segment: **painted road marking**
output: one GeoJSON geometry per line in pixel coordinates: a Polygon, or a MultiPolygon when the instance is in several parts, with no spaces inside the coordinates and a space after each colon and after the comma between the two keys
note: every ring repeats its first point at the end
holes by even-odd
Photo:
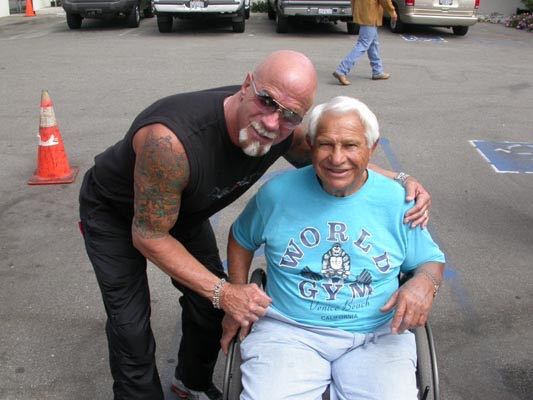
{"type": "Polygon", "coordinates": [[[422,36],[407,34],[402,34],[401,36],[405,41],[414,42],[418,41],[419,42],[424,42],[443,43],[447,43],[447,40],[439,36],[422,36]]]}
{"type": "Polygon", "coordinates": [[[499,141],[469,140],[470,143],[477,151],[491,166],[497,173],[520,173],[533,174],[533,143],[523,142],[499,141]]]}

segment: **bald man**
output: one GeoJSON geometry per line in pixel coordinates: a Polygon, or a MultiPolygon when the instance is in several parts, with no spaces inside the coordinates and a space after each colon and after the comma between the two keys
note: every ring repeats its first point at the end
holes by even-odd
{"type": "MultiPolygon", "coordinates": [[[[155,361],[155,343],[150,324],[150,295],[145,267],[148,259],[171,277],[174,284],[183,294],[180,299],[182,310],[182,336],[172,390],[182,399],[221,399],[221,393],[213,384],[212,377],[220,346],[222,316],[227,313],[242,325],[251,324],[264,314],[271,300],[258,286],[227,282],[209,217],[233,202],[258,180],[281,155],[298,167],[310,163],[309,150],[301,130],[296,129],[312,105],[317,86],[316,70],[310,60],[303,54],[284,50],[269,55],[240,85],[174,95],[160,100],[145,109],[134,121],[124,139],[97,156],[93,167],[86,173],[80,193],[80,214],[86,249],[96,274],[108,318],[106,328],[115,399],[164,399],[155,361]]],[[[417,198],[417,204],[405,216],[411,224],[426,224],[430,197],[416,180],[409,178],[406,185],[408,196],[417,198]]],[[[379,170],[391,178],[395,173],[379,170]]]]}

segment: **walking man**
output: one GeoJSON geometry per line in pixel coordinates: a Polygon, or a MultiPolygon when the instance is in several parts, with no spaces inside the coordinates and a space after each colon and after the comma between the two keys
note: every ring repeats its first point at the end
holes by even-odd
{"type": "Polygon", "coordinates": [[[389,73],[384,72],[379,50],[378,27],[382,25],[383,9],[385,8],[394,22],[397,18],[395,10],[390,0],[351,0],[353,19],[360,26],[358,39],[355,45],[350,52],[339,64],[333,75],[341,85],[350,85],[351,83],[346,77],[362,55],[366,52],[368,56],[372,70],[372,80],[384,80],[390,77],[389,73]]]}

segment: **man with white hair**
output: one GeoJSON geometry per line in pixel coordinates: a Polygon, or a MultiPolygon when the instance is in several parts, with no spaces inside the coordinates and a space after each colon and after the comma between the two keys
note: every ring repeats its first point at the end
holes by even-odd
{"type": "MultiPolygon", "coordinates": [[[[279,157],[284,157],[297,166],[309,163],[309,151],[302,130],[297,128],[312,105],[317,85],[316,71],[311,61],[300,52],[283,50],[272,53],[246,76],[242,84],[169,96],[152,104],[135,119],[125,137],[95,158],[95,165],[86,173],[80,193],[80,214],[87,253],[95,271],[108,317],[106,328],[115,399],[163,400],[163,393],[155,362],[155,342],[150,323],[150,293],[146,272],[147,259],[172,278],[174,284],[182,293],[182,335],[172,389],[181,398],[204,400],[221,399],[221,393],[213,384],[212,377],[220,347],[221,323],[224,312],[243,324],[251,323],[264,313],[271,300],[254,285],[228,283],[209,218],[238,198],[258,180],[279,157]]],[[[405,182],[410,198],[417,197],[417,204],[405,215],[409,224],[426,224],[430,196],[415,179],[410,178],[405,182]]],[[[392,179],[396,174],[385,171],[392,179]]]]}
{"type": "Polygon", "coordinates": [[[307,140],[311,148],[312,166],[288,172],[269,181],[258,191],[232,226],[228,244],[228,274],[231,282],[245,284],[254,251],[264,244],[267,272],[266,294],[273,300],[264,316],[254,323],[248,336],[249,324],[240,324],[229,315],[224,318],[221,344],[224,352],[240,327],[244,340],[241,344],[243,393],[240,400],[263,400],[272,399],[317,400],[330,384],[332,399],[413,400],[417,398],[416,373],[416,348],[414,335],[407,329],[424,325],[443,276],[444,256],[427,231],[419,228],[411,229],[403,223],[404,214],[411,204],[406,204],[404,188],[367,168],[379,138],[379,129],[376,117],[361,101],[341,95],[316,107],[310,114],[307,140]],[[408,282],[398,288],[400,272],[415,274],[408,282]]]}

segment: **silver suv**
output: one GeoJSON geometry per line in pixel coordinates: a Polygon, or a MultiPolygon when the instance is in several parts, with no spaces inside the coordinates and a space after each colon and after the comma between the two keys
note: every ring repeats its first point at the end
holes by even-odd
{"type": "Polygon", "coordinates": [[[157,23],[159,31],[163,33],[172,32],[173,18],[193,18],[198,17],[213,16],[230,19],[231,18],[233,32],[242,33],[245,29],[245,20],[249,17],[250,7],[250,0],[153,0],[154,7],[157,18],[157,23]]]}
{"type": "Polygon", "coordinates": [[[477,21],[477,13],[479,6],[480,0],[393,0],[393,4],[396,10],[398,18],[394,24],[389,18],[389,25],[392,32],[396,33],[400,33],[404,32],[408,25],[421,25],[445,27],[451,27],[455,35],[464,36],[468,32],[469,26],[474,25],[477,21]]]}

